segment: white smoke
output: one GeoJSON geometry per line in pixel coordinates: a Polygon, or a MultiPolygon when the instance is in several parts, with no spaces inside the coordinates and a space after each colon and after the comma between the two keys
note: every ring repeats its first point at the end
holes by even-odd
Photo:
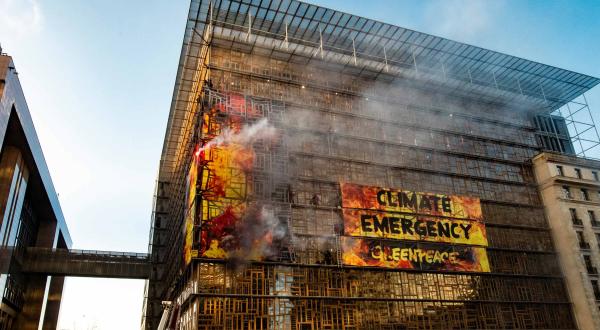
{"type": "Polygon", "coordinates": [[[244,125],[239,131],[229,128],[225,128],[222,133],[203,146],[199,151],[202,151],[225,144],[232,143],[239,144],[247,146],[261,139],[270,140],[274,139],[276,136],[276,130],[274,126],[270,124],[267,118],[263,118],[258,121],[249,125],[244,125]]]}

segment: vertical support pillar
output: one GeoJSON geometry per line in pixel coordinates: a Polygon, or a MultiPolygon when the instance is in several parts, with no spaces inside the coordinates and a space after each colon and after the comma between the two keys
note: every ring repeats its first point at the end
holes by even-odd
{"type": "Polygon", "coordinates": [[[247,37],[247,41],[249,41],[251,36],[251,32],[252,18],[250,11],[248,13],[248,26],[247,37]]]}
{"type": "Polygon", "coordinates": [[[45,306],[45,310],[42,329],[45,330],[54,330],[57,326],[60,308],[65,276],[51,276],[50,279],[50,283],[45,306]]]}
{"type": "Polygon", "coordinates": [[[383,49],[384,55],[385,67],[385,71],[388,72],[389,72],[388,62],[386,48],[384,45],[383,49]]]}
{"type": "Polygon", "coordinates": [[[323,42],[322,29],[320,28],[319,27],[320,44],[319,49],[320,47],[320,54],[322,60],[324,58],[323,49],[323,42]]]}
{"type": "Polygon", "coordinates": [[[444,62],[441,63],[443,76],[444,77],[444,81],[447,81],[448,77],[447,78],[447,73],[446,68],[444,62]]]}
{"type": "MultiPolygon", "coordinates": [[[[63,276],[51,276],[49,279],[49,289],[46,296],[44,317],[40,320],[43,322],[42,329],[45,330],[52,330],[56,329],[58,322],[65,277],[63,276]]],[[[59,231],[57,241],[53,245],[58,248],[68,248],[61,233],[59,231]]]]}
{"type": "Polygon", "coordinates": [[[417,64],[416,57],[414,50],[414,48],[411,48],[411,55],[413,60],[414,70],[417,75],[418,73],[418,68],[417,64]]]}
{"type": "MultiPolygon", "coordinates": [[[[52,289],[52,277],[44,275],[29,275],[27,287],[24,297],[24,306],[22,311],[17,318],[16,329],[31,330],[38,330],[43,323],[45,318],[46,310],[48,303],[48,297],[52,289]]],[[[56,247],[59,240],[59,230],[56,222],[43,219],[40,222],[36,244],[37,247],[43,247],[52,248],[56,247]]],[[[62,282],[60,279],[55,282],[54,289],[55,293],[59,287],[62,292],[62,282]]]]}
{"type": "Polygon", "coordinates": [[[353,55],[354,63],[356,67],[357,64],[357,57],[356,52],[355,41],[353,37],[352,39],[353,55]]]}
{"type": "Polygon", "coordinates": [[[494,71],[492,71],[493,78],[495,87],[497,89],[499,89],[499,86],[497,81],[496,76],[494,71]]]}
{"type": "Polygon", "coordinates": [[[28,276],[27,289],[24,296],[24,303],[22,311],[19,314],[17,318],[15,328],[22,330],[39,330],[40,320],[43,316],[44,301],[48,290],[48,276],[38,276],[28,276]]]}
{"type": "Polygon", "coordinates": [[[212,37],[213,25],[213,6],[214,6],[212,1],[210,1],[209,4],[209,17],[207,30],[208,32],[209,38],[212,37]]]}
{"type": "Polygon", "coordinates": [[[288,29],[288,25],[289,24],[285,23],[285,37],[284,42],[286,50],[290,49],[289,48],[289,42],[288,29]]]}

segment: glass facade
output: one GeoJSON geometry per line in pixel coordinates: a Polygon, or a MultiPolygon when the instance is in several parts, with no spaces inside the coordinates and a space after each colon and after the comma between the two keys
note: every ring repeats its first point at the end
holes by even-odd
{"type": "MultiPolygon", "coordinates": [[[[193,29],[187,31],[184,47],[185,67],[180,68],[170,123],[158,180],[151,247],[156,270],[147,285],[144,326],[151,329],[162,313],[161,300],[173,301],[175,313],[162,315],[182,329],[449,329],[576,328],[570,304],[529,159],[541,151],[534,116],[545,109],[533,100],[512,106],[478,95],[467,95],[454,91],[468,89],[463,80],[449,83],[399,70],[401,49],[390,50],[381,60],[363,46],[394,30],[377,22],[294,1],[251,2],[219,1],[212,6],[203,2],[192,2],[193,29]],[[341,237],[345,234],[340,183],[392,188],[434,194],[479,197],[488,241],[489,272],[469,272],[453,269],[437,271],[350,266],[344,262],[341,237]],[[340,38],[348,29],[359,29],[354,37],[340,38]]],[[[426,54],[413,54],[415,72],[426,54]]],[[[443,66],[456,74],[460,66],[443,66]]],[[[496,96],[506,95],[498,88],[496,96]]]]}

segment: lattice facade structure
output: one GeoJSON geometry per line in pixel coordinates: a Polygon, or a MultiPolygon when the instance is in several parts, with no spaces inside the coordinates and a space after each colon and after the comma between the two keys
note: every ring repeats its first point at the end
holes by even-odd
{"type": "MultiPolygon", "coordinates": [[[[175,307],[168,323],[180,329],[544,329],[549,328],[574,329],[576,325],[529,160],[541,150],[536,138],[535,115],[548,112],[578,92],[544,77],[538,85],[530,71],[489,65],[497,71],[487,72],[492,84],[479,84],[485,61],[448,52],[442,78],[434,78],[425,70],[426,56],[435,46],[413,49],[411,62],[398,62],[389,47],[379,59],[362,47],[369,44],[357,23],[366,19],[350,19],[358,25],[338,28],[305,22],[309,15],[320,22],[346,15],[291,0],[271,1],[194,1],[191,8],[158,184],[151,248],[156,267],[147,289],[145,328],[155,328],[161,313],[160,300],[173,300],[175,307]],[[487,231],[490,273],[436,272],[364,268],[341,265],[340,237],[342,233],[340,182],[444,194],[480,197],[487,231]],[[239,200],[244,204],[269,202],[287,232],[275,255],[234,268],[229,261],[195,255],[187,266],[183,259],[186,176],[199,145],[207,144],[234,118],[236,123],[254,123],[266,117],[281,137],[276,144],[258,141],[251,146],[254,153],[252,171],[233,175],[245,189],[239,200]],[[450,65],[461,60],[474,64],[474,69],[450,65]],[[289,11],[291,7],[309,9],[304,17],[289,11]],[[451,73],[463,72],[466,78],[457,82],[451,73]],[[341,50],[341,42],[353,47],[341,50]],[[505,88],[508,81],[518,89],[505,88]]],[[[202,234],[213,215],[224,212],[221,204],[200,204],[194,228],[192,249],[202,250],[202,234]]],[[[211,186],[200,186],[197,196],[210,196],[211,186]]],[[[582,82],[592,84],[597,80],[576,76],[582,82]]],[[[378,26],[383,23],[369,21],[362,28],[378,26]]],[[[396,57],[411,55],[397,48],[396,57]]],[[[394,47],[407,48],[399,40],[394,47]]]]}
{"type": "MultiPolygon", "coordinates": [[[[276,259],[250,264],[241,270],[230,269],[225,263],[205,258],[194,258],[180,282],[178,301],[181,306],[179,322],[182,329],[387,329],[574,328],[570,307],[541,205],[527,160],[537,152],[534,131],[525,115],[508,118],[477,108],[491,106],[486,104],[458,107],[448,99],[446,104],[403,104],[402,94],[389,85],[384,96],[377,95],[382,86],[373,87],[368,97],[359,92],[369,87],[348,87],[345,92],[330,90],[324,86],[342,81],[358,85],[358,79],[304,66],[284,65],[268,57],[212,47],[209,80],[203,94],[203,110],[225,107],[223,122],[231,114],[253,121],[245,110],[232,105],[231,99],[244,98],[243,104],[261,104],[262,113],[251,112],[253,116],[269,118],[285,137],[285,150],[267,150],[260,144],[254,145],[256,172],[250,180],[253,194],[246,199],[266,199],[287,207],[289,240],[276,259]],[[365,269],[341,266],[339,238],[341,223],[339,181],[449,194],[481,196],[490,245],[488,252],[492,272],[488,274],[427,273],[365,269]],[[272,167],[288,179],[273,183],[272,167]],[[275,80],[279,75],[303,84],[275,80]]],[[[208,123],[205,134],[221,124],[208,123]]]]}

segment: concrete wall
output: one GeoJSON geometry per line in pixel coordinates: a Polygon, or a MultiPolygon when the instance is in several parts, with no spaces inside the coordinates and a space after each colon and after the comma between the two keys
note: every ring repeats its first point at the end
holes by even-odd
{"type": "Polygon", "coordinates": [[[559,157],[544,152],[533,159],[534,169],[555,245],[559,256],[561,267],[565,276],[567,288],[573,308],[578,327],[583,330],[600,329],[600,315],[591,280],[598,280],[598,275],[589,274],[582,255],[590,256],[594,267],[600,269],[600,255],[599,242],[595,233],[600,233],[600,228],[593,227],[588,215],[588,211],[594,211],[600,222],[600,197],[598,193],[600,186],[594,179],[591,171],[598,171],[598,168],[589,167],[590,164],[578,164],[576,159],[559,157]],[[583,232],[585,241],[590,245],[590,249],[581,249],[576,231],[583,232]],[[570,208],[576,209],[578,218],[582,220],[582,226],[574,225],[571,219],[570,208]],[[589,189],[591,201],[583,201],[579,191],[581,187],[589,189]],[[573,199],[565,199],[562,186],[569,186],[572,192],[573,199]],[[581,169],[583,179],[577,179],[575,168],[581,169]],[[562,165],[564,176],[560,176],[556,165],[562,165]]]}

